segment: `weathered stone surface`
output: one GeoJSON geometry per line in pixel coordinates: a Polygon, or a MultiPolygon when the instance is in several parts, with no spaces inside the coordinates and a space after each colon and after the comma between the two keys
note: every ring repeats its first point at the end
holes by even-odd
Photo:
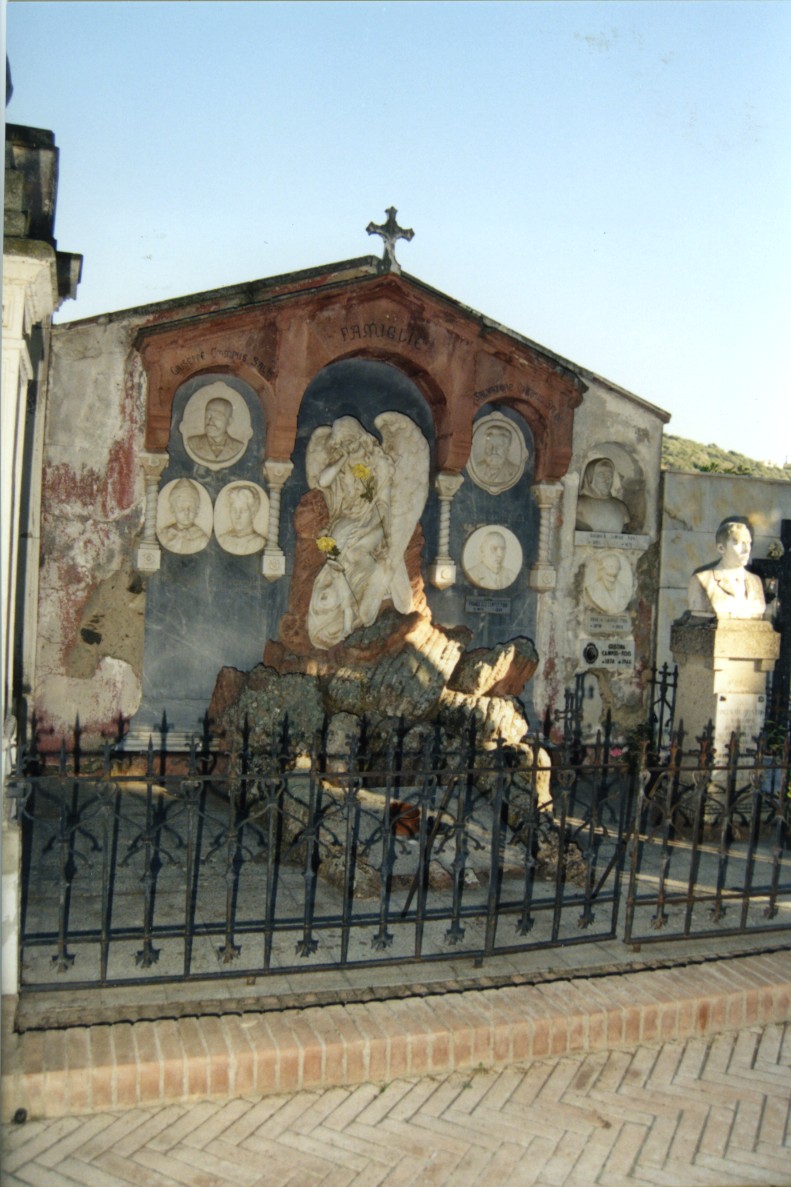
{"type": "Polygon", "coordinates": [[[127,663],[139,678],[142,668],[145,601],[145,595],[142,581],[138,574],[127,569],[118,571],[98,584],[88,599],[82,614],[76,636],[66,655],[66,675],[89,680],[94,674],[101,658],[108,657],[127,663]]]}
{"type": "Polygon", "coordinates": [[[376,662],[353,665],[349,662],[338,668],[325,687],[329,712],[375,713],[381,716],[419,720],[434,714],[449,676],[457,664],[462,648],[461,642],[434,627],[428,618],[416,613],[403,618],[386,614],[367,632],[359,632],[351,637],[348,651],[353,657],[355,641],[360,634],[358,655],[367,653],[379,654],[376,662]],[[387,628],[395,625],[397,629],[388,633],[387,628]],[[381,637],[381,647],[375,646],[381,637]]]}
{"type": "Polygon", "coordinates": [[[521,743],[529,732],[529,725],[516,698],[505,697],[473,696],[450,690],[444,690],[440,699],[439,721],[454,736],[465,736],[474,723],[478,745],[492,744],[500,737],[505,744],[512,746],[521,743]]]}
{"type": "Polygon", "coordinates": [[[448,681],[448,689],[474,695],[517,696],[535,671],[539,658],[533,641],[522,636],[489,649],[478,649],[464,654],[448,681]]]}
{"type": "Polygon", "coordinates": [[[233,669],[223,669],[219,676],[209,711],[212,732],[236,746],[243,730],[247,727],[250,747],[267,749],[280,739],[285,718],[287,718],[289,743],[298,752],[309,751],[324,722],[324,708],[316,677],[304,675],[281,675],[263,665],[259,665],[249,673],[240,673],[233,669]]]}

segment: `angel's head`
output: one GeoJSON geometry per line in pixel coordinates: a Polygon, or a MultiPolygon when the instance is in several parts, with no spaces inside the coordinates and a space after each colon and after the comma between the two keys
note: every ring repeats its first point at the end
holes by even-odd
{"type": "Polygon", "coordinates": [[[361,451],[369,455],[375,440],[368,434],[356,418],[349,416],[344,416],[335,421],[332,427],[329,442],[330,449],[339,453],[349,453],[361,451]]]}

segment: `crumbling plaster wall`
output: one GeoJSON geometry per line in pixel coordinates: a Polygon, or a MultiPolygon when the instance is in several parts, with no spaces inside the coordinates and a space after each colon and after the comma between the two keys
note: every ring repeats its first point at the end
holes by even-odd
{"type": "Polygon", "coordinates": [[[144,382],[131,345],[139,322],[130,316],[54,327],[44,452],[36,706],[41,725],[57,734],[69,731],[77,717],[88,734],[110,730],[117,714],[132,715],[139,704],[141,688],[144,586],[132,569],[133,543],[143,524],[144,492],[139,456],[143,445],[144,382]]]}
{"type": "Polygon", "coordinates": [[[536,645],[544,660],[535,676],[536,702],[563,709],[565,689],[573,688],[577,673],[590,672],[595,679],[596,709],[590,726],[593,730],[609,708],[621,734],[643,719],[644,673],[653,663],[656,600],[659,581],[660,468],[662,433],[667,414],[589,374],[583,375],[588,389],[574,417],[573,454],[558,503],[553,546],[557,577],[556,589],[540,599],[536,645]],[[599,551],[580,543],[575,528],[577,500],[586,465],[594,456],[616,456],[618,476],[612,493],[627,501],[633,514],[624,534],[646,537],[639,548],[617,548],[634,573],[634,594],[625,610],[632,629],[617,632],[618,639],[634,643],[635,664],[632,669],[603,670],[585,662],[582,655],[591,610],[584,591],[584,565],[599,551]]]}

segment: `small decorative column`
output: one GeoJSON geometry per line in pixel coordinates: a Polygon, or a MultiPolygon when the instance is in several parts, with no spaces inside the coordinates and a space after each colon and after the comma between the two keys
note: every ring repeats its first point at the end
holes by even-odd
{"type": "Polygon", "coordinates": [[[158,490],[160,478],[168,463],[168,454],[143,453],[140,458],[145,480],[145,519],[142,539],[136,554],[136,563],[138,570],[144,573],[152,573],[160,570],[161,552],[156,533],[158,490]]]}
{"type": "Polygon", "coordinates": [[[540,512],[537,560],[530,569],[529,584],[531,588],[540,592],[545,592],[554,588],[556,584],[556,570],[551,561],[551,546],[553,513],[558,503],[562,490],[561,484],[540,483],[532,486],[532,492],[540,512]]]}
{"type": "Polygon", "coordinates": [[[436,475],[434,486],[440,500],[440,510],[438,552],[434,563],[429,566],[428,574],[430,582],[437,588],[443,590],[453,585],[456,578],[456,565],[450,555],[450,533],[451,503],[463,481],[463,475],[449,472],[443,472],[436,475]]]}
{"type": "Polygon", "coordinates": [[[266,544],[262,559],[262,574],[268,581],[274,581],[285,575],[285,556],[279,545],[279,531],[281,492],[293,469],[293,462],[268,459],[263,464],[264,473],[267,480],[269,497],[269,519],[266,544]]]}

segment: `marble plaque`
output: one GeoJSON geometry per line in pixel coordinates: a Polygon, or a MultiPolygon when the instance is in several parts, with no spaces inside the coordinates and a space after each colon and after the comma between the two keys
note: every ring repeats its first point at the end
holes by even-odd
{"type": "Polygon", "coordinates": [[[599,548],[609,548],[644,551],[650,546],[650,536],[643,534],[633,534],[629,535],[609,532],[575,530],[575,545],[584,545],[599,548]]]}
{"type": "Polygon", "coordinates": [[[759,734],[764,724],[766,705],[765,695],[746,693],[731,693],[719,697],[716,708],[715,729],[717,744],[724,750],[730,740],[731,732],[739,735],[742,744],[752,745],[754,737],[759,734]]]}
{"type": "Polygon", "coordinates": [[[586,618],[586,625],[589,633],[597,635],[604,634],[609,635],[615,633],[629,633],[632,628],[631,616],[627,614],[619,614],[609,615],[588,611],[586,618]]]}
{"type": "Polygon", "coordinates": [[[266,543],[268,528],[268,497],[264,489],[254,483],[241,481],[228,484],[218,494],[214,511],[214,531],[220,546],[226,551],[235,555],[249,555],[261,551],[266,543]]]}
{"type": "Polygon", "coordinates": [[[179,428],[186,452],[193,461],[213,471],[222,470],[232,465],[242,457],[253,434],[253,429],[249,411],[242,395],[221,380],[200,388],[188,399],[179,428]]]}
{"type": "Polygon", "coordinates": [[[511,607],[511,599],[504,599],[481,597],[469,597],[465,599],[465,609],[466,613],[481,614],[509,615],[511,607]]]}
{"type": "Polygon", "coordinates": [[[591,667],[601,669],[633,670],[635,664],[635,644],[633,639],[623,640],[608,640],[596,639],[583,642],[581,654],[583,662],[591,667]]]}
{"type": "Polygon", "coordinates": [[[472,446],[467,471],[475,484],[490,494],[497,495],[509,489],[517,483],[524,472],[528,454],[524,438],[516,424],[499,412],[493,412],[477,421],[474,427],[472,446]]]}
{"type": "Polygon", "coordinates": [[[486,590],[500,590],[508,588],[516,581],[522,568],[523,559],[522,548],[515,534],[502,525],[493,524],[481,527],[472,532],[464,545],[461,561],[465,575],[472,584],[486,590]]]}
{"type": "Polygon", "coordinates": [[[178,555],[189,555],[202,551],[208,543],[212,530],[213,517],[211,500],[207,491],[202,485],[190,479],[182,478],[167,483],[159,493],[157,504],[157,521],[156,534],[163,548],[178,555]]]}

